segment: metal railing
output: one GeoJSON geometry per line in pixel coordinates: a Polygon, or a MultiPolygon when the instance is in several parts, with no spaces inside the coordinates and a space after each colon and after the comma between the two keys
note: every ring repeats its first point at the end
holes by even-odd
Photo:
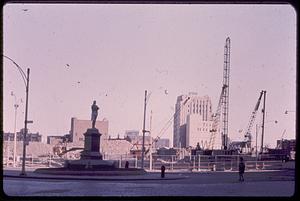
{"type": "MultiPolygon", "coordinates": [[[[153,155],[151,164],[149,158],[144,159],[144,168],[147,170],[159,171],[163,164],[168,171],[238,171],[240,160],[241,155],[221,155],[213,156],[201,155],[187,156],[181,159],[176,155],[162,155],[164,156],[153,155]],[[149,165],[152,164],[152,167],[149,165]]],[[[284,160],[279,160],[281,156],[270,155],[266,155],[262,158],[257,158],[246,155],[242,156],[246,167],[246,171],[261,170],[275,170],[283,168],[284,160]]],[[[112,155],[104,157],[107,160],[114,160],[118,161],[118,167],[125,167],[126,160],[129,162],[129,167],[141,168],[141,160],[136,157],[127,155],[112,155]]]]}
{"type": "MultiPolygon", "coordinates": [[[[239,164],[241,155],[224,155],[212,156],[202,155],[186,156],[180,159],[180,157],[175,155],[162,155],[164,156],[152,155],[152,164],[148,158],[144,158],[144,168],[149,171],[160,171],[162,165],[164,165],[167,171],[238,171],[239,164]],[[153,166],[150,168],[150,163],[153,166]]],[[[279,156],[270,155],[268,156],[266,155],[262,158],[257,158],[249,156],[243,156],[245,165],[246,167],[246,171],[265,170],[275,170],[282,169],[284,164],[284,160],[278,160],[279,156]]],[[[56,157],[52,155],[47,155],[40,157],[31,155],[27,155],[26,160],[26,166],[31,167],[62,167],[64,163],[64,158],[56,157]]],[[[117,162],[119,168],[124,168],[127,161],[130,168],[141,168],[141,159],[135,156],[129,155],[105,155],[103,160],[113,160],[117,162]]],[[[19,161],[18,165],[20,168],[20,161],[22,161],[22,157],[17,160],[19,161]]],[[[4,164],[6,163],[6,160],[3,160],[4,164]]]]}

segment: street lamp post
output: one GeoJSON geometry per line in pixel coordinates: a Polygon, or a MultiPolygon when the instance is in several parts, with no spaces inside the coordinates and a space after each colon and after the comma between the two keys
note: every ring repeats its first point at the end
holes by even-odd
{"type": "Polygon", "coordinates": [[[27,127],[28,119],[27,121],[28,113],[28,99],[29,83],[29,78],[30,70],[31,69],[27,68],[27,75],[26,79],[27,77],[26,92],[26,102],[25,113],[24,130],[23,148],[23,155],[22,166],[22,170],[20,175],[22,176],[26,176],[25,169],[26,150],[27,132],[27,127]]]}
{"type": "MultiPolygon", "coordinates": [[[[150,160],[152,160],[152,153],[151,151],[152,145],[151,131],[152,111],[151,112],[150,127],[150,131],[146,130],[145,129],[146,118],[146,114],[147,98],[148,100],[151,94],[151,90],[147,97],[147,90],[145,90],[144,105],[144,114],[143,123],[143,127],[142,134],[143,132],[142,141],[142,151],[141,166],[142,170],[144,167],[144,163],[145,147],[145,133],[149,133],[150,139],[150,160]]],[[[150,167],[152,164],[152,162],[150,162],[150,167]]]]}
{"type": "Polygon", "coordinates": [[[22,69],[15,61],[8,57],[4,55],[2,56],[8,59],[13,62],[18,69],[21,75],[25,85],[26,89],[26,95],[25,112],[24,130],[23,147],[23,153],[22,166],[22,170],[20,174],[22,176],[26,176],[25,170],[25,166],[26,150],[26,144],[27,128],[27,124],[29,121],[27,120],[28,114],[28,100],[29,84],[29,80],[30,68],[27,68],[27,76],[22,69]]]}

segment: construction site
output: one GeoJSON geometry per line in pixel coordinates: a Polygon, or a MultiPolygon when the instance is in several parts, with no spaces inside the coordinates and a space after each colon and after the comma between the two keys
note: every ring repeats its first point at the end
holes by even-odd
{"type": "MultiPolygon", "coordinates": [[[[281,141],[274,150],[264,146],[265,119],[266,113],[266,90],[258,90],[258,97],[257,102],[253,97],[253,102],[254,108],[250,115],[249,122],[243,134],[244,141],[235,141],[231,139],[228,133],[230,122],[228,121],[229,111],[229,104],[230,98],[229,94],[230,84],[230,38],[227,36],[224,48],[223,82],[216,111],[212,116],[212,126],[210,130],[210,136],[208,145],[206,148],[200,147],[198,142],[197,147],[175,148],[169,149],[170,151],[165,150],[163,154],[149,154],[149,147],[145,152],[145,153],[150,162],[146,166],[151,169],[159,169],[160,164],[167,164],[170,170],[179,169],[185,169],[201,171],[206,170],[210,170],[214,171],[218,170],[223,171],[231,171],[238,170],[238,166],[241,156],[246,162],[246,167],[248,170],[269,169],[279,169],[284,165],[282,163],[295,158],[295,147],[286,149],[281,141]],[[259,128],[256,128],[255,135],[253,131],[257,115],[262,115],[262,121],[259,128]],[[217,138],[221,138],[221,148],[216,148],[215,142],[217,138]],[[261,132],[261,137],[259,140],[258,132],[261,132]],[[260,144],[258,148],[258,140],[260,144]],[[154,168],[152,166],[154,163],[154,168]]],[[[169,121],[154,141],[157,141],[163,134],[167,127],[171,125],[169,121]]],[[[179,111],[175,111],[173,118],[174,118],[174,122],[179,115],[179,111]]],[[[190,98],[188,96],[181,106],[186,104],[190,98]]],[[[285,130],[282,135],[282,141],[285,132],[285,130]]],[[[180,106],[177,110],[181,110],[180,106]]]]}
{"type": "MultiPolygon", "coordinates": [[[[119,167],[123,167],[128,160],[130,167],[139,167],[147,169],[150,171],[160,170],[161,165],[165,165],[167,169],[171,170],[208,171],[214,171],[219,170],[224,171],[228,170],[233,171],[237,170],[240,158],[243,157],[246,162],[246,169],[279,169],[283,167],[283,162],[295,158],[295,146],[283,147],[283,132],[282,137],[282,142],[278,145],[276,149],[269,149],[264,146],[264,141],[266,106],[266,90],[258,89],[258,99],[253,98],[253,102],[254,108],[250,115],[249,122],[243,134],[244,141],[235,141],[230,138],[229,133],[229,107],[230,97],[229,93],[230,85],[230,59],[231,55],[230,48],[230,39],[228,36],[225,41],[224,52],[223,81],[216,111],[210,117],[212,123],[209,132],[209,139],[206,146],[198,146],[178,147],[168,148],[164,147],[157,149],[155,145],[177,119],[180,114],[179,110],[190,101],[190,96],[186,98],[158,133],[156,138],[151,138],[152,112],[150,118],[150,127],[149,131],[145,129],[146,113],[147,91],[145,91],[144,116],[142,135],[137,139],[131,139],[128,137],[112,139],[104,135],[101,139],[101,151],[105,160],[117,160],[119,167]],[[262,120],[260,128],[256,128],[255,137],[253,131],[257,115],[262,115],[262,120]],[[216,140],[221,141],[221,146],[216,146],[216,140]],[[260,134],[261,138],[258,139],[258,131],[260,134]],[[260,147],[257,146],[259,141],[260,147]]],[[[40,154],[36,149],[28,154],[26,158],[26,164],[30,166],[38,165],[51,167],[55,166],[59,167],[64,165],[64,161],[70,159],[78,159],[83,148],[83,142],[80,144],[76,144],[73,139],[62,138],[64,140],[56,142],[53,146],[47,145],[40,154]]],[[[4,162],[8,165],[12,163],[10,155],[8,151],[4,148],[4,156],[8,158],[4,162]]],[[[22,160],[19,155],[18,164],[22,160]]],[[[32,143],[36,145],[41,143],[32,143]]],[[[89,121],[85,120],[89,125],[89,121]]],[[[22,152],[19,149],[18,153],[22,152]]],[[[85,129],[86,126],[81,127],[85,129]]]]}

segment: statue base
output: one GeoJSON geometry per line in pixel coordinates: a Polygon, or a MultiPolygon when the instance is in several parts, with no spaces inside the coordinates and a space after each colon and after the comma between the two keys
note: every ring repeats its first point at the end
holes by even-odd
{"type": "Polygon", "coordinates": [[[110,170],[114,170],[119,167],[117,161],[109,160],[101,160],[85,159],[81,159],[79,160],[69,160],[65,161],[65,168],[67,168],[69,170],[100,170],[105,171],[105,170],[109,171],[110,170]]]}
{"type": "Polygon", "coordinates": [[[84,150],[81,152],[81,156],[79,160],[69,160],[65,161],[65,168],[69,170],[105,170],[113,170],[117,168],[118,167],[117,162],[118,161],[107,160],[103,160],[102,154],[100,152],[100,140],[101,134],[98,129],[94,128],[89,128],[84,134],[85,138],[84,145],[84,150]]]}
{"type": "Polygon", "coordinates": [[[88,129],[87,129],[86,133],[84,133],[85,138],[84,145],[84,149],[81,153],[81,159],[86,160],[84,159],[89,159],[102,160],[103,158],[101,153],[100,152],[100,138],[102,134],[100,133],[98,129],[94,128],[90,128],[88,129]]]}

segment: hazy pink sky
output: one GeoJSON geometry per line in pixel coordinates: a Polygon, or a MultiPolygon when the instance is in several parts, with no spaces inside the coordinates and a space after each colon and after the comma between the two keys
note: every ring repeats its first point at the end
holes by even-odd
{"type": "MultiPolygon", "coordinates": [[[[295,112],[284,114],[285,110],[296,111],[296,12],[290,5],[165,5],[127,5],[105,4],[92,5],[60,4],[6,4],[3,9],[3,36],[4,54],[17,62],[24,69],[30,67],[29,119],[35,122],[28,127],[31,132],[40,132],[43,136],[69,133],[72,116],[81,119],[89,119],[91,111],[90,106],[95,99],[100,108],[98,119],[109,119],[109,134],[113,136],[123,136],[125,130],[132,129],[141,130],[143,121],[143,98],[145,89],[152,92],[147,108],[147,126],[148,130],[150,111],[153,111],[152,131],[154,138],[172,116],[177,96],[193,91],[202,96],[207,95],[211,97],[215,112],[221,90],[223,77],[223,54],[226,37],[231,37],[230,95],[229,106],[229,137],[236,139],[243,139],[243,133],[238,133],[241,129],[245,130],[261,90],[267,90],[266,106],[267,118],[265,143],[274,146],[276,139],[280,139],[285,128],[285,138],[295,138],[295,112]],[[278,120],[277,124],[269,121],[278,120]],[[170,92],[165,95],[164,90],[170,92]]],[[[18,71],[11,61],[4,58],[3,69],[4,85],[3,98],[4,102],[3,115],[5,132],[13,132],[14,118],[14,97],[9,94],[13,91],[18,98],[25,100],[25,86],[18,71]]],[[[17,118],[17,130],[24,126],[24,110],[25,106],[24,101],[20,105],[17,118]]],[[[173,127],[171,126],[162,137],[173,139],[173,127]]],[[[261,120],[261,113],[257,113],[256,124],[261,120]]]]}

